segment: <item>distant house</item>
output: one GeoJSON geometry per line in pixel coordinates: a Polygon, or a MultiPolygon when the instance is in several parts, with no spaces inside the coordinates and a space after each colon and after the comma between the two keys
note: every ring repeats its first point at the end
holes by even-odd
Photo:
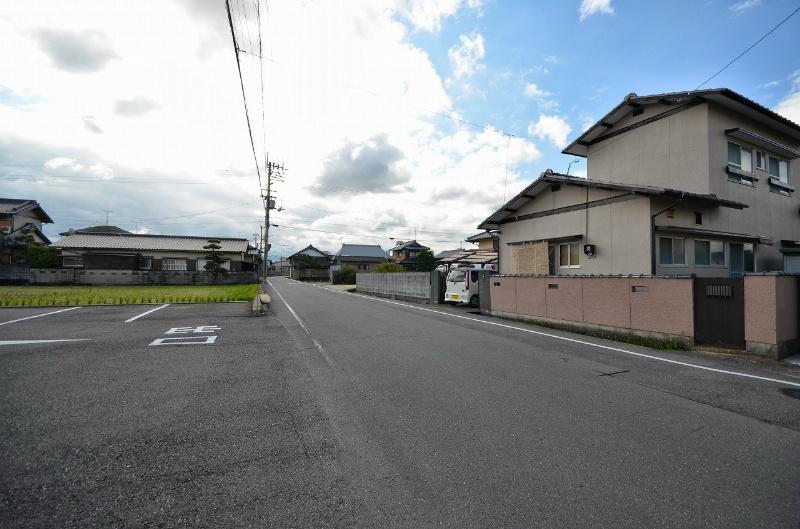
{"type": "Polygon", "coordinates": [[[50,241],[42,232],[42,224],[54,222],[37,201],[29,199],[22,199],[0,198],[0,232],[12,236],[18,236],[27,230],[36,242],[49,245],[50,241]]]}
{"type": "Polygon", "coordinates": [[[334,257],[334,267],[349,265],[353,266],[360,271],[365,271],[372,270],[376,264],[387,262],[387,256],[385,251],[378,245],[343,244],[341,248],[334,257]]]}
{"type": "Polygon", "coordinates": [[[329,270],[331,266],[332,257],[328,252],[318,249],[312,245],[308,246],[288,257],[291,266],[290,267],[289,276],[294,279],[327,279],[329,275],[329,270]]]}
{"type": "Polygon", "coordinates": [[[398,241],[396,246],[390,249],[390,260],[411,270],[415,269],[418,255],[423,250],[431,251],[429,247],[419,244],[416,240],[406,241],[408,242],[398,241]]]}
{"type": "Polygon", "coordinates": [[[222,266],[231,271],[251,271],[256,269],[257,250],[245,239],[235,238],[170,235],[134,234],[114,226],[97,226],[89,228],[61,233],[63,237],[50,245],[60,251],[63,268],[79,268],[90,270],[193,271],[204,271],[208,250],[204,249],[209,240],[219,240],[220,248],[219,253],[227,260],[222,266]]]}
{"type": "Polygon", "coordinates": [[[499,237],[496,232],[484,231],[464,239],[468,242],[477,244],[479,250],[491,250],[498,251],[499,247],[499,237]]]}
{"type": "Polygon", "coordinates": [[[454,249],[452,250],[444,250],[434,255],[434,259],[439,260],[444,259],[452,256],[462,251],[462,249],[454,249]]]}

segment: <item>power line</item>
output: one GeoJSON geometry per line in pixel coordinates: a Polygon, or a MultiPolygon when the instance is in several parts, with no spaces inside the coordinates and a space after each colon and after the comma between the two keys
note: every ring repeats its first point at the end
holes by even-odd
{"type": "Polygon", "coordinates": [[[255,161],[259,184],[259,189],[262,189],[260,168],[258,158],[256,152],[250,120],[245,89],[243,79],[239,54],[239,48],[237,42],[230,6],[230,0],[225,0],[226,9],[235,53],[237,68],[240,80],[246,119],[250,141],[255,161]]]}
{"type": "Polygon", "coordinates": [[[750,46],[738,55],[718,71],[695,88],[692,92],[696,91],[709,82],[741,58],[775,31],[786,22],[800,10],[800,5],[798,7],[750,46]]]}
{"type": "MultiPolygon", "coordinates": [[[[362,237],[381,240],[392,239],[398,239],[397,237],[383,236],[377,236],[361,234],[336,231],[323,230],[293,226],[272,224],[273,227],[296,230],[307,231],[340,235],[347,235],[357,237],[362,237]]],[[[443,240],[423,240],[421,239],[417,242],[440,243],[459,242],[461,239],[443,240]]]]}

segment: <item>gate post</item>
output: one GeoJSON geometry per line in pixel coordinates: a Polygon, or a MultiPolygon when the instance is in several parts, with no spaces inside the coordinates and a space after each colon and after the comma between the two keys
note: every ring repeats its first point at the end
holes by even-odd
{"type": "Polygon", "coordinates": [[[482,270],[479,274],[479,294],[480,312],[484,315],[491,315],[491,303],[490,284],[492,278],[491,271],[487,270],[482,270]]]}

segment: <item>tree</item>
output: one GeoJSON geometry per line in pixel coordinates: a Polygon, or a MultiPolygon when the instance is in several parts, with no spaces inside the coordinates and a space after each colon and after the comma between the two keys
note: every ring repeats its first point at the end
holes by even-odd
{"type": "Polygon", "coordinates": [[[343,265],[342,267],[334,272],[333,279],[333,284],[346,284],[351,285],[356,283],[356,278],[357,270],[354,266],[350,265],[343,265]]]}
{"type": "Polygon", "coordinates": [[[381,273],[390,273],[405,272],[405,268],[403,266],[396,263],[389,262],[387,263],[383,263],[377,264],[374,268],[374,272],[381,273]]]}
{"type": "Polygon", "coordinates": [[[54,248],[36,243],[30,243],[27,248],[27,256],[29,267],[34,268],[58,268],[60,263],[58,252],[54,248]]]}
{"type": "Polygon", "coordinates": [[[28,248],[33,244],[35,244],[33,235],[30,230],[26,229],[20,233],[15,235],[5,234],[0,234],[0,254],[8,256],[7,261],[10,264],[28,264],[28,248]]]}
{"type": "Polygon", "coordinates": [[[427,249],[422,249],[418,254],[416,261],[416,270],[422,272],[432,271],[436,268],[436,264],[434,256],[432,252],[427,249]]]}
{"type": "Polygon", "coordinates": [[[203,246],[203,250],[208,250],[208,252],[205,256],[206,262],[204,269],[209,272],[213,273],[215,282],[218,278],[219,274],[227,275],[227,270],[222,266],[229,259],[225,259],[218,251],[221,249],[220,240],[212,239],[208,241],[207,245],[203,246]]]}

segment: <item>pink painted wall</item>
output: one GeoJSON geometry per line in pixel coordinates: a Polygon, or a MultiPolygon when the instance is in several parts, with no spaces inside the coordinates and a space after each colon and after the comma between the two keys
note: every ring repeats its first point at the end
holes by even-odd
{"type": "Polygon", "coordinates": [[[630,328],[631,324],[630,291],[630,278],[604,278],[600,281],[594,278],[583,278],[582,282],[583,292],[583,322],[625,328],[630,328]]]}
{"type": "Polygon", "coordinates": [[[746,276],[744,283],[745,311],[745,341],[750,342],[756,342],[768,344],[777,344],[776,290],[776,276],[746,276]]]}
{"type": "Polygon", "coordinates": [[[778,341],[783,342],[796,339],[800,335],[800,331],[798,323],[797,302],[798,285],[797,284],[798,278],[790,276],[779,276],[775,278],[776,280],[776,297],[775,302],[778,308],[778,341]]]}
{"type": "Polygon", "coordinates": [[[519,278],[513,277],[490,277],[490,294],[492,310],[513,313],[517,313],[516,290],[516,284],[519,278]]]}
{"type": "Polygon", "coordinates": [[[693,290],[693,283],[691,278],[630,278],[631,291],[630,295],[631,305],[631,329],[660,332],[670,334],[690,337],[694,337],[693,290]],[[645,287],[640,291],[634,291],[635,287],[645,287]]]}
{"type": "MultiPolygon", "coordinates": [[[[546,308],[548,318],[582,322],[583,318],[582,285],[582,278],[548,277],[545,282],[546,308]],[[551,288],[551,285],[557,285],[559,288],[551,288]]],[[[522,291],[518,291],[518,297],[523,294],[522,291]]]]}
{"type": "Polygon", "coordinates": [[[516,285],[517,294],[516,299],[517,313],[530,316],[547,317],[546,289],[548,280],[546,278],[532,277],[518,277],[516,285]]]}
{"type": "Polygon", "coordinates": [[[797,339],[800,335],[800,329],[798,309],[798,278],[793,276],[745,276],[745,341],[776,345],[790,340],[797,339]]]}
{"type": "Polygon", "coordinates": [[[588,277],[495,277],[490,280],[492,310],[523,315],[595,324],[693,337],[693,299],[692,280],[687,278],[620,278],[588,277]],[[639,287],[636,292],[631,291],[634,286],[639,287]],[[547,288],[552,284],[559,288],[547,288]]]}

